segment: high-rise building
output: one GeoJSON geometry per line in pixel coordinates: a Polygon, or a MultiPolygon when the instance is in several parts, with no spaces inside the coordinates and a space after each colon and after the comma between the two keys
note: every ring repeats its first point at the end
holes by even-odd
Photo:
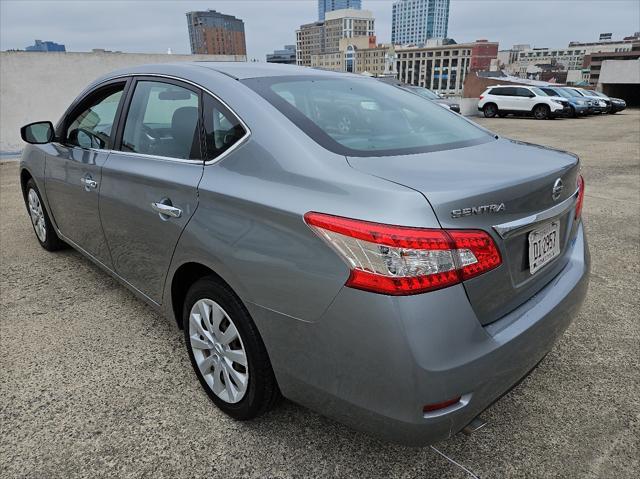
{"type": "Polygon", "coordinates": [[[361,0],[318,0],[318,21],[324,21],[326,13],[336,10],[347,9],[361,9],[361,0]]]}
{"type": "Polygon", "coordinates": [[[195,11],[187,13],[187,17],[191,52],[193,54],[241,55],[246,55],[246,48],[244,26],[244,22],[231,15],[227,15],[211,10],[206,11],[195,11]]]}
{"type": "Polygon", "coordinates": [[[296,46],[297,64],[303,66],[311,66],[311,56],[326,53],[339,52],[339,43],[342,38],[369,37],[375,36],[374,27],[375,22],[372,12],[366,10],[344,9],[326,13],[324,22],[316,22],[300,26],[300,29],[296,31],[296,46]]]}
{"type": "Polygon", "coordinates": [[[399,0],[392,5],[392,43],[400,45],[424,45],[429,38],[446,38],[448,29],[449,7],[450,0],[399,0]]]}
{"type": "Polygon", "coordinates": [[[34,45],[25,47],[25,51],[44,52],[65,52],[66,50],[65,45],[56,43],[51,41],[47,41],[35,40],[34,45]]]}

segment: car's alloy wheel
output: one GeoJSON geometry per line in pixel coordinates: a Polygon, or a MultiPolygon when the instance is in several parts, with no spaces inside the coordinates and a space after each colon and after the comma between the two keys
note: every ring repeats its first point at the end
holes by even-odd
{"type": "Polygon", "coordinates": [[[492,104],[488,104],[484,106],[483,111],[485,117],[488,118],[494,118],[498,111],[496,106],[492,104]]]}
{"type": "Polygon", "coordinates": [[[203,378],[213,393],[224,402],[232,404],[241,401],[246,394],[249,381],[249,372],[246,352],[237,328],[229,316],[220,305],[210,299],[200,299],[192,306],[189,318],[189,337],[194,359],[203,378]]]}
{"type": "Polygon", "coordinates": [[[549,110],[547,106],[543,105],[540,105],[534,108],[534,117],[539,120],[543,120],[549,117],[549,110]]]}
{"type": "Polygon", "coordinates": [[[36,237],[41,246],[48,251],[55,251],[65,247],[67,245],[58,236],[51,222],[39,191],[33,179],[29,179],[25,186],[25,202],[36,237]]]}
{"type": "Polygon", "coordinates": [[[27,195],[28,201],[28,207],[33,227],[37,237],[43,244],[46,240],[47,235],[46,228],[46,221],[42,205],[38,195],[34,189],[30,188],[27,195]]]}

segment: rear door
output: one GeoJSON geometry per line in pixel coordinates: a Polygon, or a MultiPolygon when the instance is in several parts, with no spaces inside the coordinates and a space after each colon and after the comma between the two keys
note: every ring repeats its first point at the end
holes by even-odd
{"type": "Polygon", "coordinates": [[[505,88],[496,89],[501,95],[500,99],[499,108],[501,110],[508,110],[512,111],[517,109],[517,106],[514,101],[515,88],[509,87],[503,87],[505,88]]]}
{"type": "Polygon", "coordinates": [[[118,80],[103,84],[80,99],[67,113],[58,127],[57,135],[59,142],[53,144],[52,153],[47,151],[45,188],[53,217],[63,235],[107,266],[111,266],[111,260],[101,226],[98,207],[102,168],[110,153],[115,137],[115,123],[123,103],[126,80],[118,80]]]}
{"type": "Polygon", "coordinates": [[[178,239],[198,205],[197,187],[203,173],[202,92],[192,85],[159,77],[137,77],[129,90],[117,138],[116,151],[112,152],[103,168],[100,205],[102,223],[113,261],[115,271],[125,280],[157,303],[161,303],[164,280],[178,239]]]}

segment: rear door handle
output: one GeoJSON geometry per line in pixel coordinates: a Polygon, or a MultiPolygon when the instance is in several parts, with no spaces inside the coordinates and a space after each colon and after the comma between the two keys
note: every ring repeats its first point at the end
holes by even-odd
{"type": "Polygon", "coordinates": [[[151,204],[153,210],[157,212],[162,215],[171,217],[176,218],[180,218],[182,214],[182,210],[171,205],[160,202],[156,202],[151,204]]]}
{"type": "Polygon", "coordinates": [[[89,177],[84,177],[80,179],[81,183],[88,189],[96,189],[98,185],[97,181],[94,180],[89,177]]]}

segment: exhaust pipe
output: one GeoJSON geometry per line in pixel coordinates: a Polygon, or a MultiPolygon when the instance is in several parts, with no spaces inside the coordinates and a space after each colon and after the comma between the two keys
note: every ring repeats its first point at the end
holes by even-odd
{"type": "Polygon", "coordinates": [[[478,416],[478,417],[474,418],[469,424],[462,429],[462,432],[466,435],[470,435],[475,432],[483,428],[483,427],[488,423],[478,416]]]}

